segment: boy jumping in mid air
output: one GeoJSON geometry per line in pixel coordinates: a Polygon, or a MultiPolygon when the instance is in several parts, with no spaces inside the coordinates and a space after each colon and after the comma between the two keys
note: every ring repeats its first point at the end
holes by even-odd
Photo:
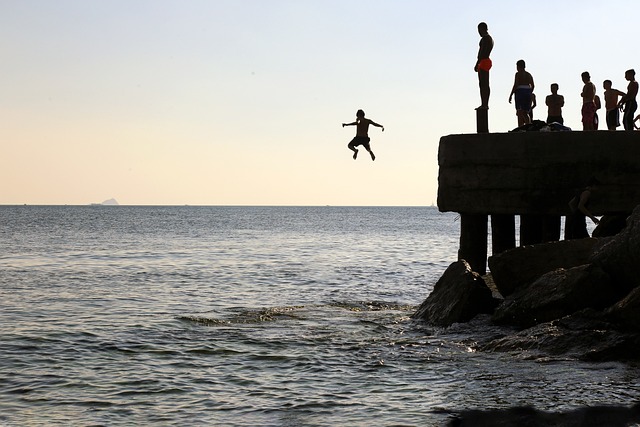
{"type": "Polygon", "coordinates": [[[356,125],[357,127],[356,135],[348,145],[348,148],[354,152],[353,157],[354,161],[357,158],[358,152],[357,146],[362,145],[370,153],[372,160],[375,160],[375,156],[370,147],[370,139],[368,136],[368,127],[371,125],[382,128],[382,132],[385,128],[381,125],[376,123],[369,119],[366,119],[364,111],[360,109],[356,112],[357,121],[350,123],[342,123],[342,127],[356,125]]]}

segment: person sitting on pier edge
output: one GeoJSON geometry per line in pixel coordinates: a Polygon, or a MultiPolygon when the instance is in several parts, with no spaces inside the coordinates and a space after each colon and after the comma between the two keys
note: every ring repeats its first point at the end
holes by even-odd
{"type": "Polygon", "coordinates": [[[509,103],[512,103],[512,98],[515,94],[515,106],[518,119],[518,126],[522,126],[531,123],[531,119],[529,115],[532,103],[532,95],[534,88],[534,83],[532,75],[525,70],[526,65],[524,60],[518,60],[516,64],[517,68],[517,71],[515,75],[513,87],[509,97],[509,103]]]}
{"type": "Polygon", "coordinates": [[[587,230],[586,219],[587,215],[596,225],[600,222],[587,208],[592,191],[596,190],[600,182],[593,176],[588,182],[586,187],[579,190],[569,203],[571,214],[566,217],[565,224],[565,240],[577,239],[590,237],[587,230]]]}

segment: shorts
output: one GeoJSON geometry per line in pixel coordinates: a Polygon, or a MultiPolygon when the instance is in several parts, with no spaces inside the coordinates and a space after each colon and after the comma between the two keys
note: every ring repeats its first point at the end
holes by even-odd
{"type": "Polygon", "coordinates": [[[609,129],[619,127],[620,125],[619,117],[620,117],[618,107],[613,109],[606,112],[606,118],[607,128],[609,129]]]}
{"type": "Polygon", "coordinates": [[[492,65],[492,63],[491,59],[487,58],[484,58],[479,61],[477,66],[478,70],[486,71],[487,72],[491,69],[492,65]]]}
{"type": "Polygon", "coordinates": [[[564,124],[564,121],[562,116],[548,116],[547,119],[547,124],[554,123],[554,122],[557,123],[564,124]]]}
{"type": "Polygon", "coordinates": [[[355,136],[348,145],[350,147],[358,147],[356,146],[363,145],[368,151],[370,148],[370,138],[366,136],[355,136]]]}
{"type": "Polygon", "coordinates": [[[530,86],[520,86],[516,88],[515,95],[515,106],[516,110],[520,110],[528,112],[531,110],[532,100],[531,98],[532,90],[530,86]]]}
{"type": "Polygon", "coordinates": [[[596,107],[594,102],[588,102],[583,104],[581,111],[582,115],[582,122],[584,123],[588,123],[593,124],[596,111],[596,107]]]}

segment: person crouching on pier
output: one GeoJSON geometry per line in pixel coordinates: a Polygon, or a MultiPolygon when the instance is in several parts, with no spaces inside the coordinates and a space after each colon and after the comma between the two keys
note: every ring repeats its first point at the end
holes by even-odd
{"type": "Polygon", "coordinates": [[[576,194],[569,203],[571,214],[566,217],[565,224],[565,240],[577,239],[590,237],[587,229],[586,220],[587,216],[597,225],[599,221],[588,209],[588,207],[592,191],[595,191],[600,183],[594,176],[588,181],[587,186],[577,191],[576,194]]]}

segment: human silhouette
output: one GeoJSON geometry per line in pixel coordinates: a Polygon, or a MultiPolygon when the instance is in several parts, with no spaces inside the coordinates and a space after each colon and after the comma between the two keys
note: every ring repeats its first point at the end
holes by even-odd
{"type": "Polygon", "coordinates": [[[590,130],[594,130],[594,117],[596,110],[595,98],[596,90],[595,85],[590,80],[590,74],[585,71],[580,75],[584,84],[581,94],[583,101],[581,112],[582,116],[583,130],[587,131],[590,130]]]}
{"type": "Polygon", "coordinates": [[[370,139],[368,135],[368,131],[369,125],[382,128],[384,132],[384,127],[365,117],[364,111],[360,109],[356,114],[356,121],[351,123],[342,123],[342,127],[356,125],[356,136],[352,139],[348,145],[348,148],[354,152],[353,157],[354,161],[357,158],[358,152],[357,146],[362,145],[369,153],[372,160],[375,160],[375,156],[370,147],[370,139]]]}
{"type": "Polygon", "coordinates": [[[518,60],[516,64],[517,71],[515,75],[514,82],[509,98],[509,103],[511,103],[514,95],[515,95],[515,106],[518,119],[518,126],[522,126],[531,123],[530,113],[532,104],[532,95],[534,88],[534,83],[532,75],[526,71],[526,65],[524,60],[518,60]]]}
{"type": "Polygon", "coordinates": [[[620,127],[619,114],[620,108],[618,104],[619,97],[625,96],[625,93],[613,88],[611,80],[606,79],[603,83],[605,103],[606,115],[606,121],[608,130],[616,130],[619,125],[620,127]]]}
{"type": "Polygon", "coordinates": [[[550,87],[551,91],[551,95],[548,95],[545,100],[548,110],[547,123],[556,123],[565,124],[562,116],[562,108],[564,105],[564,97],[558,94],[559,85],[557,83],[553,83],[550,87]]]}
{"type": "Polygon", "coordinates": [[[571,214],[566,217],[565,224],[565,240],[584,238],[589,238],[586,222],[586,217],[589,217],[597,225],[599,221],[588,209],[589,202],[593,191],[597,190],[600,183],[594,176],[588,182],[586,187],[579,189],[569,203],[571,214]]]}
{"type": "Polygon", "coordinates": [[[488,105],[490,94],[489,75],[489,71],[492,67],[492,63],[489,57],[494,45],[493,39],[489,34],[487,24],[483,22],[478,24],[478,32],[481,37],[477,59],[474,69],[477,72],[478,76],[480,92],[481,104],[477,109],[488,109],[488,105]]]}
{"type": "Polygon", "coordinates": [[[595,110],[594,115],[594,120],[593,124],[594,130],[598,130],[599,126],[599,118],[597,112],[597,110],[601,109],[601,102],[600,97],[596,94],[594,97],[595,110]]]}
{"type": "Polygon", "coordinates": [[[619,102],[620,107],[624,106],[623,126],[626,131],[630,131],[634,130],[634,115],[637,108],[637,103],[636,98],[638,91],[638,83],[635,79],[635,71],[631,69],[625,72],[625,79],[629,81],[627,89],[627,93],[623,96],[619,102]]]}

